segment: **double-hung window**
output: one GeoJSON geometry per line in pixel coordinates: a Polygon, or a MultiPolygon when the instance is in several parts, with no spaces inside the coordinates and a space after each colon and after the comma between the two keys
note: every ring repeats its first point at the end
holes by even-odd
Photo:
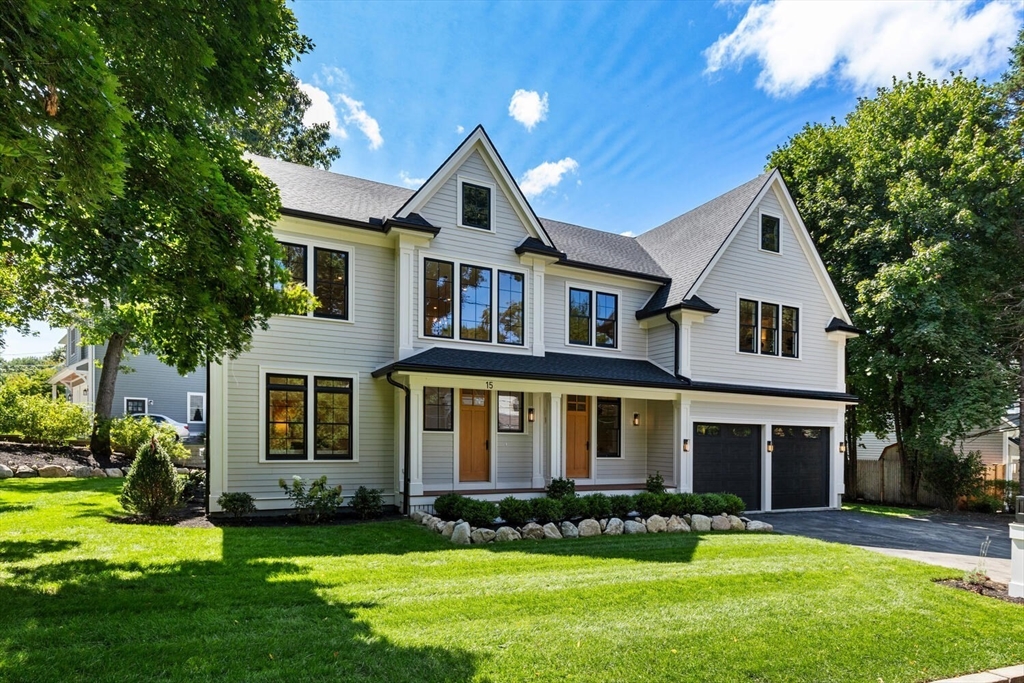
{"type": "Polygon", "coordinates": [[[266,378],[267,406],[267,460],[307,460],[306,450],[307,394],[307,377],[302,375],[268,374],[266,378]]]}
{"type": "Polygon", "coordinates": [[[760,353],[764,355],[778,355],[778,346],[779,308],[778,304],[761,303],[761,323],[760,346],[760,353]]]}
{"type": "Polygon", "coordinates": [[[593,346],[612,349],[617,348],[618,310],[618,296],[614,294],[586,289],[570,287],[568,298],[568,341],[570,345],[593,346]]]}
{"type": "Polygon", "coordinates": [[[424,387],[424,431],[453,431],[453,399],[454,389],[450,388],[430,387],[424,387]]]}
{"type": "Polygon", "coordinates": [[[307,248],[305,245],[281,242],[280,245],[284,251],[284,257],[281,264],[289,271],[292,281],[299,284],[307,285],[307,248]]]}
{"type": "Polygon", "coordinates": [[[617,458],[621,456],[621,398],[608,398],[598,397],[596,403],[596,422],[597,448],[596,457],[601,458],[617,458]]]}
{"type": "Polygon", "coordinates": [[[492,269],[463,264],[460,269],[460,339],[487,342],[491,341],[492,317],[491,298],[492,290],[491,281],[492,269]]]}
{"type": "Polygon", "coordinates": [[[497,305],[498,309],[497,324],[497,340],[499,344],[524,345],[524,274],[498,270],[497,305]]]}
{"type": "Polygon", "coordinates": [[[780,218],[762,213],[761,219],[760,246],[761,250],[770,252],[781,253],[781,223],[780,218]]]}
{"type": "Polygon", "coordinates": [[[348,321],[350,317],[350,255],[347,251],[317,247],[309,247],[303,244],[279,242],[284,253],[281,263],[290,274],[292,282],[309,287],[318,300],[318,307],[312,312],[313,317],[329,318],[348,321]],[[312,278],[310,278],[309,256],[312,251],[312,278]]]}
{"type": "Polygon", "coordinates": [[[523,433],[524,429],[523,420],[523,392],[513,392],[497,391],[497,432],[523,433]]]}
{"type": "Polygon", "coordinates": [[[459,330],[458,339],[469,341],[523,346],[525,342],[525,276],[521,273],[462,263],[426,258],[423,262],[423,336],[449,339],[453,339],[456,326],[459,330]],[[454,285],[457,272],[458,286],[454,285]],[[455,311],[459,316],[456,324],[455,311]]]}
{"type": "Polygon", "coordinates": [[[794,358],[798,357],[799,351],[799,309],[787,306],[782,306],[781,350],[781,355],[784,357],[794,358]]]}
{"type": "Polygon", "coordinates": [[[352,425],[352,380],[348,378],[331,378],[317,376],[315,380],[314,426],[315,430],[315,460],[353,460],[351,429],[352,425]]]}
{"type": "Polygon", "coordinates": [[[740,298],[738,321],[738,351],[745,353],[778,356],[793,358],[799,358],[799,309],[795,307],[740,298]]]}
{"type": "Polygon", "coordinates": [[[267,461],[354,460],[354,380],[350,377],[332,377],[308,374],[267,373],[265,377],[266,405],[266,448],[265,457],[267,461]]]}

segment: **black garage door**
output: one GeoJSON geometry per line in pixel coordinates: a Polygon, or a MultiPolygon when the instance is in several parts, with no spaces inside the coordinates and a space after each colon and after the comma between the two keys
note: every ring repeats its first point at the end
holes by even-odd
{"type": "Polygon", "coordinates": [[[783,509],[815,507],[828,507],[830,432],[828,428],[806,427],[774,426],[772,432],[772,509],[783,509]]]}
{"type": "Polygon", "coordinates": [[[750,425],[696,423],[694,427],[693,476],[694,491],[698,493],[731,493],[741,497],[749,510],[761,510],[761,447],[760,426],[750,425]]]}

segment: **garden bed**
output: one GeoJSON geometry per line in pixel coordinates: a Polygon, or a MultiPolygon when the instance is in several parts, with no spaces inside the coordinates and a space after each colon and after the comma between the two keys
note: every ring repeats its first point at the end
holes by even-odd
{"type": "Polygon", "coordinates": [[[1024,598],[1017,598],[1009,596],[1007,584],[1000,583],[989,580],[979,583],[973,583],[960,579],[946,579],[936,581],[940,584],[974,593],[980,595],[1020,605],[1024,605],[1024,598]]]}

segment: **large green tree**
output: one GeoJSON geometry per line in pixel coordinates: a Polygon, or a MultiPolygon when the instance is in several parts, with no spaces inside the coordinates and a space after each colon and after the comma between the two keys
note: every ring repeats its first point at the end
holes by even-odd
{"type": "Polygon", "coordinates": [[[1021,186],[1011,186],[1017,164],[1003,126],[1001,102],[983,83],[959,76],[941,82],[919,76],[879,90],[874,98],[861,100],[843,123],[809,125],[770,155],[768,165],[782,169],[803,217],[844,300],[853,307],[853,321],[867,333],[848,344],[849,385],[862,399],[856,422],[863,431],[895,433],[903,464],[903,495],[916,500],[923,463],[945,442],[996,422],[1013,397],[1012,378],[1000,350],[991,294],[1000,287],[1000,259],[1012,221],[1012,207],[1024,200],[1021,186]]]}

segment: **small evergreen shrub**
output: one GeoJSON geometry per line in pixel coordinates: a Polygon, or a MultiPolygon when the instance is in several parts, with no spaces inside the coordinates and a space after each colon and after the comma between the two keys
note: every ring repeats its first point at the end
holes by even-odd
{"type": "Polygon", "coordinates": [[[661,509],[660,513],[662,516],[669,517],[673,515],[681,516],[685,514],[682,494],[665,493],[661,495],[661,509]]]}
{"type": "Polygon", "coordinates": [[[201,498],[205,495],[206,485],[206,474],[205,470],[193,469],[188,474],[178,475],[182,480],[183,487],[182,498],[184,501],[197,500],[201,498]]]}
{"type": "Polygon", "coordinates": [[[738,516],[746,509],[746,505],[742,498],[733,494],[727,493],[718,494],[724,501],[725,505],[723,510],[726,514],[738,516]]]}
{"type": "Polygon", "coordinates": [[[983,513],[990,513],[1001,512],[1003,508],[1003,500],[997,497],[987,494],[982,494],[970,500],[969,507],[971,511],[983,513]]]}
{"type": "Polygon", "coordinates": [[[955,510],[961,498],[974,496],[982,489],[984,482],[984,465],[979,451],[971,451],[967,453],[957,452],[951,447],[938,448],[924,463],[922,473],[923,477],[945,503],[944,507],[949,510],[955,510]]]}
{"type": "Polygon", "coordinates": [[[495,519],[499,514],[499,507],[490,501],[471,499],[465,499],[462,506],[462,519],[473,526],[489,526],[493,524],[495,519]]]}
{"type": "Polygon", "coordinates": [[[575,481],[567,478],[554,478],[546,489],[548,497],[554,499],[561,499],[575,496],[575,481]]]}
{"type": "Polygon", "coordinates": [[[588,510],[585,499],[574,495],[560,499],[562,506],[562,513],[565,519],[576,519],[585,516],[588,510]]]}
{"type": "Polygon", "coordinates": [[[665,487],[664,478],[658,470],[656,473],[647,477],[646,484],[646,491],[655,494],[661,494],[665,493],[665,487]]]}
{"type": "Polygon", "coordinates": [[[353,495],[350,504],[356,514],[363,520],[374,519],[383,516],[383,489],[371,489],[364,486],[359,486],[353,495]]]}
{"type": "Polygon", "coordinates": [[[135,460],[127,475],[120,498],[121,505],[129,512],[143,516],[149,519],[158,519],[181,504],[182,483],[176,474],[174,466],[169,456],[154,438],[148,447],[143,449],[135,460]]]}
{"type": "Polygon", "coordinates": [[[521,526],[527,522],[532,516],[532,507],[529,501],[517,499],[513,496],[508,496],[500,501],[499,506],[500,517],[511,526],[521,526]]]}
{"type": "Polygon", "coordinates": [[[634,497],[630,495],[614,495],[609,497],[609,504],[613,515],[624,520],[635,508],[635,504],[634,497]]]}
{"type": "Polygon", "coordinates": [[[562,504],[560,500],[553,498],[534,498],[531,502],[532,515],[539,524],[545,524],[551,522],[560,522],[563,518],[562,504]]]}
{"type": "Polygon", "coordinates": [[[303,523],[314,524],[326,520],[334,515],[341,504],[343,499],[341,486],[330,487],[327,483],[327,476],[324,475],[314,480],[307,486],[305,480],[296,474],[289,485],[284,479],[279,479],[279,485],[293,502],[297,518],[303,523]]]}
{"type": "Polygon", "coordinates": [[[455,521],[462,518],[462,509],[466,499],[458,493],[446,493],[436,498],[434,502],[434,506],[435,515],[440,518],[447,521],[455,521]]]}
{"type": "Polygon", "coordinates": [[[602,493],[596,493],[580,498],[583,502],[585,510],[583,516],[595,519],[599,519],[611,517],[612,513],[611,503],[608,496],[602,493]]]}
{"type": "Polygon", "coordinates": [[[687,493],[680,494],[683,514],[704,514],[704,502],[701,494],[687,493]]]}
{"type": "Polygon", "coordinates": [[[642,517],[648,517],[659,513],[661,506],[661,497],[657,494],[649,492],[643,492],[635,496],[635,507],[642,517]]]}
{"type": "Polygon", "coordinates": [[[707,494],[701,494],[703,501],[703,514],[711,516],[719,515],[726,511],[727,502],[720,494],[710,493],[707,494]]]}
{"type": "Polygon", "coordinates": [[[222,493],[217,501],[218,505],[226,512],[230,514],[236,519],[240,519],[243,515],[252,513],[256,511],[256,507],[254,499],[251,495],[245,492],[222,493]]]}

